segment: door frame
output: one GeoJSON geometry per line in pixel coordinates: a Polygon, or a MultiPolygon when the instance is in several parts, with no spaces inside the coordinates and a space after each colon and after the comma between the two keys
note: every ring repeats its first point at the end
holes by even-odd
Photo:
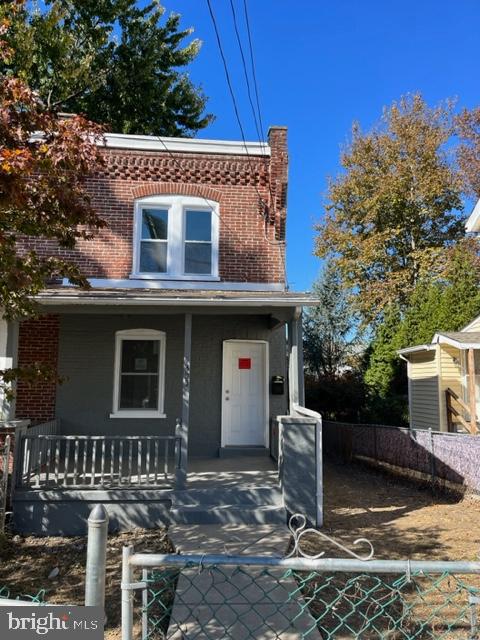
{"type": "Polygon", "coordinates": [[[269,398],[269,368],[270,363],[269,354],[269,343],[267,340],[243,339],[228,339],[222,341],[222,370],[221,393],[221,448],[225,447],[226,436],[225,423],[225,399],[224,395],[225,383],[225,360],[226,354],[225,343],[233,344],[236,343],[261,344],[264,346],[265,380],[265,391],[264,444],[265,448],[269,448],[269,419],[270,415],[269,398]]]}

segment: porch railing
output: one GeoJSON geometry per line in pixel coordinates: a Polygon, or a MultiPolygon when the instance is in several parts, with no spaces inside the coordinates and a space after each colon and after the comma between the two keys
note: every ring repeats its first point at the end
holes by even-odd
{"type": "Polygon", "coordinates": [[[180,451],[178,436],[110,436],[76,435],[41,435],[31,434],[30,430],[21,438],[18,470],[16,476],[16,487],[24,489],[89,489],[163,486],[173,484],[174,476],[180,464],[180,451]]]}
{"type": "Polygon", "coordinates": [[[445,392],[446,402],[447,424],[449,432],[456,432],[456,423],[460,423],[468,434],[478,434],[476,408],[475,401],[471,405],[464,402],[462,398],[457,395],[451,388],[447,388],[445,392]],[[468,421],[465,417],[468,416],[468,421]]]}

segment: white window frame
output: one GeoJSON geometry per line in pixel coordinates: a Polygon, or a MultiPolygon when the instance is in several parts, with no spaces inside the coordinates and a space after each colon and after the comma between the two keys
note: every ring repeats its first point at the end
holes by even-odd
{"type": "Polygon", "coordinates": [[[139,279],[164,280],[219,281],[219,253],[218,249],[219,241],[219,203],[209,200],[210,207],[204,198],[178,195],[159,195],[142,198],[135,201],[133,240],[133,262],[131,278],[139,279]],[[168,210],[167,258],[167,271],[163,273],[155,272],[140,272],[141,237],[142,227],[142,212],[143,208],[155,208],[168,210]],[[185,254],[186,210],[211,211],[211,224],[212,269],[210,274],[189,274],[184,272],[185,254]]]}
{"type": "Polygon", "coordinates": [[[166,418],[164,411],[165,385],[165,364],[166,342],[166,334],[161,331],[146,329],[118,330],[115,335],[114,385],[113,394],[113,408],[109,418],[166,418]],[[158,383],[158,409],[119,409],[121,369],[122,343],[126,340],[150,340],[159,342],[159,360],[158,383]]]}

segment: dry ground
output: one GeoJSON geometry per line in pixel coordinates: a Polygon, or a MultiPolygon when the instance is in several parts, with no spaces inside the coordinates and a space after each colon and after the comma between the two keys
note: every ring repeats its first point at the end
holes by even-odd
{"type": "MultiPolygon", "coordinates": [[[[480,500],[474,497],[456,498],[443,495],[433,496],[429,490],[356,465],[342,465],[327,463],[325,471],[325,531],[348,545],[358,537],[367,537],[374,544],[376,558],[457,559],[478,560],[480,548],[480,500]]],[[[83,604],[86,538],[7,538],[0,546],[0,586],[8,586],[12,598],[24,594],[34,595],[44,588],[47,602],[83,604]],[[48,576],[55,567],[59,568],[59,576],[50,580],[48,576]]],[[[106,604],[108,620],[106,638],[112,640],[119,637],[121,547],[125,544],[133,544],[138,551],[166,552],[172,550],[165,529],[148,531],[140,530],[109,536],[106,604]]]]}
{"type": "Polygon", "coordinates": [[[353,464],[344,465],[327,462],[325,472],[325,532],[350,542],[359,537],[366,537],[373,543],[376,558],[387,559],[410,558],[415,559],[462,560],[480,560],[480,498],[468,495],[462,498],[440,494],[432,495],[430,488],[422,488],[415,484],[368,468],[353,464]]]}

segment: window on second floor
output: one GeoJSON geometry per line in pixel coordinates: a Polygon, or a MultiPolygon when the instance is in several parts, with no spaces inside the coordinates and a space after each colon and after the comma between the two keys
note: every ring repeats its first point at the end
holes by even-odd
{"type": "Polygon", "coordinates": [[[137,201],[135,211],[133,276],[163,279],[186,279],[197,280],[218,279],[218,203],[206,202],[203,198],[182,196],[152,196],[137,201]]]}

